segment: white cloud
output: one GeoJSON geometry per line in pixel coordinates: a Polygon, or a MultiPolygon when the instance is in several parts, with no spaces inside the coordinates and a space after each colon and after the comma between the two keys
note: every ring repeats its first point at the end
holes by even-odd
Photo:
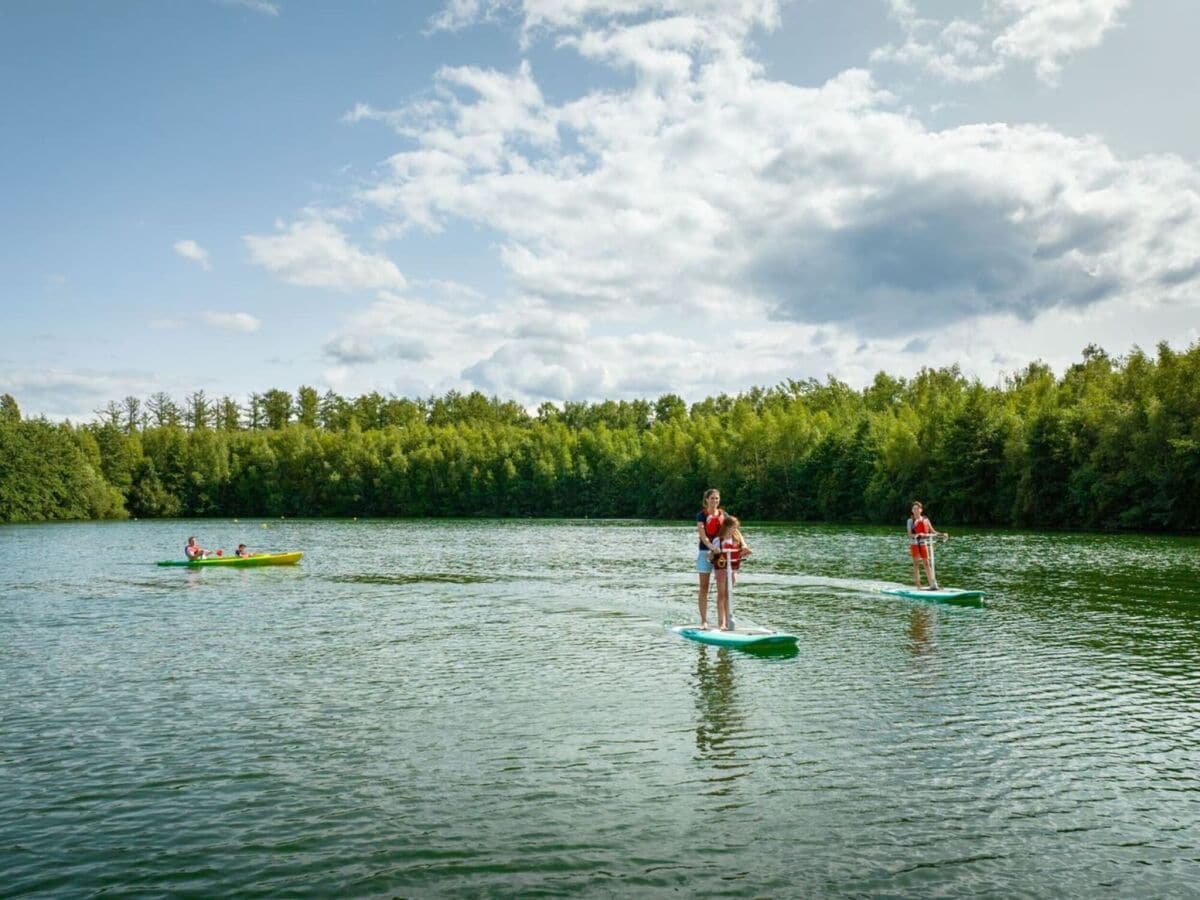
{"type": "Polygon", "coordinates": [[[39,368],[35,371],[27,370],[11,370],[0,372],[0,392],[13,395],[21,409],[23,416],[30,417],[41,415],[54,419],[93,420],[96,410],[129,395],[144,397],[164,388],[163,379],[157,375],[127,372],[110,372],[82,369],[39,368]]]}
{"type": "Polygon", "coordinates": [[[261,327],[261,320],[245,312],[227,312],[207,310],[199,312],[189,317],[160,318],[152,321],[149,326],[158,329],[182,329],[195,327],[199,322],[209,326],[231,331],[248,333],[256,331],[261,327]]]}
{"type": "Polygon", "coordinates": [[[744,30],[754,26],[773,27],[779,22],[779,0],[449,0],[431,21],[432,28],[452,30],[493,21],[510,16],[520,21],[525,34],[538,30],[576,30],[597,22],[627,24],[642,17],[663,18],[682,15],[693,16],[718,23],[727,29],[744,30]]]}
{"type": "Polygon", "coordinates": [[[731,303],[803,322],[846,321],[871,331],[913,329],[912,303],[944,321],[999,311],[1029,318],[1057,305],[1084,306],[1117,294],[1170,297],[1200,245],[1200,181],[1194,167],[1170,156],[1123,162],[1097,140],[1069,138],[1042,127],[969,126],[933,132],[902,110],[863,71],[848,71],[817,89],[766,80],[751,62],[732,52],[705,60],[694,73],[664,82],[656,65],[629,91],[592,94],[556,107],[542,100],[527,65],[515,74],[446,71],[444,80],[473,87],[465,97],[451,91],[438,107],[408,113],[427,130],[412,130],[419,146],[389,159],[390,176],[361,195],[394,218],[398,233],[411,226],[437,230],[460,218],[502,234],[500,254],[518,290],[564,309],[658,307],[708,309],[731,303]],[[549,136],[562,132],[580,149],[567,153],[549,136]]]}
{"type": "Polygon", "coordinates": [[[358,289],[403,288],[406,280],[394,263],[385,257],[368,253],[351,244],[341,230],[329,222],[317,219],[296,221],[276,235],[246,235],[244,239],[254,263],[263,267],[285,282],[300,286],[329,288],[346,291],[358,289]]]}
{"type": "Polygon", "coordinates": [[[234,6],[238,6],[269,16],[274,17],[278,16],[280,12],[279,4],[268,0],[221,0],[225,5],[234,6]]]}
{"type": "Polygon", "coordinates": [[[195,241],[190,239],[176,241],[173,246],[174,250],[179,256],[197,263],[205,270],[211,269],[209,253],[195,241]]]}
{"type": "Polygon", "coordinates": [[[976,1],[975,18],[935,19],[921,16],[914,0],[891,0],[892,14],[905,32],[905,42],[879,48],[873,55],[874,61],[889,61],[918,66],[948,80],[967,82],[989,79],[1015,63],[1031,63],[1038,78],[1050,86],[1058,82],[1064,62],[1072,56],[1099,45],[1110,30],[1119,24],[1119,15],[1130,0],[990,0],[976,1]]]}
{"type": "Polygon", "coordinates": [[[447,0],[442,9],[431,18],[430,25],[433,30],[456,30],[489,21],[510,5],[504,0],[447,0]]]}
{"type": "Polygon", "coordinates": [[[211,326],[232,331],[250,333],[258,330],[261,326],[261,320],[245,312],[237,312],[231,313],[211,311],[204,311],[201,315],[202,320],[211,326]]]}
{"type": "Polygon", "coordinates": [[[999,8],[1017,17],[994,40],[995,51],[1003,58],[1028,61],[1034,64],[1038,77],[1049,84],[1056,81],[1066,58],[1099,45],[1108,31],[1117,26],[1119,13],[1128,5],[1129,0],[998,0],[999,8]]]}
{"type": "Polygon", "coordinates": [[[429,352],[424,341],[416,337],[408,336],[400,336],[393,340],[386,342],[375,341],[364,335],[343,334],[328,341],[323,349],[326,355],[340,365],[347,366],[391,360],[418,362],[429,357],[429,352]]]}
{"type": "MultiPolygon", "coordinates": [[[[866,72],[852,69],[815,88],[771,80],[751,55],[750,31],[771,24],[774,4],[592,2],[544,6],[530,2],[477,5],[481,15],[513,14],[528,29],[554,29],[557,45],[632,75],[632,84],[551,102],[528,63],[508,73],[463,66],[440,71],[433,96],[395,111],[356,107],[347,120],[382,120],[402,134],[404,146],[358,199],[387,217],[379,232],[401,239],[413,229],[437,232],[472,226],[493,234],[516,299],[422,300],[396,293],[382,297],[331,336],[326,349],[341,384],[413,390],[477,387],[525,400],[644,395],[674,390],[690,397],[829,372],[862,384],[883,367],[899,372],[958,361],[983,376],[1011,366],[1024,348],[1068,361],[1095,335],[1147,335],[1194,312],[1200,279],[1200,179],[1195,165],[1171,156],[1119,159],[1100,140],[1070,138],[1043,126],[972,125],[935,131],[903,107],[866,72]],[[399,358],[396,341],[420,337],[425,355],[418,368],[399,358]],[[1101,328],[1083,314],[1101,310],[1111,325],[1101,328]]],[[[1033,7],[1006,1],[986,8],[1009,19],[943,28],[955,65],[991,65],[994,38],[1036,15],[1033,7]]],[[[1021,37],[1003,59],[1062,60],[1065,55],[1021,37]]],[[[912,5],[896,2],[899,13],[915,16],[912,5]]]]}
{"type": "Polygon", "coordinates": [[[507,329],[501,315],[459,309],[419,297],[384,291],[369,306],[355,314],[326,340],[323,351],[340,371],[347,372],[354,367],[390,362],[413,363],[431,360],[422,367],[429,378],[445,380],[454,374],[462,354],[486,352],[507,329]]]}

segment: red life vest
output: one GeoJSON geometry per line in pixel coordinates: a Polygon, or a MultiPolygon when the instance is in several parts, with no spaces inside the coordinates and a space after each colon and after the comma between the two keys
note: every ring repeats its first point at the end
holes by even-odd
{"type": "Polygon", "coordinates": [[[724,521],[724,513],[717,513],[719,514],[707,516],[704,527],[706,536],[710,539],[710,542],[715,542],[720,532],[721,527],[724,521]]]}
{"type": "Polygon", "coordinates": [[[911,539],[912,545],[924,545],[928,543],[927,539],[922,536],[932,534],[932,529],[928,519],[923,516],[914,523],[911,539]]]}
{"type": "Polygon", "coordinates": [[[741,554],[741,550],[740,545],[732,538],[721,540],[714,542],[722,553],[716,563],[717,568],[724,568],[728,565],[736,571],[740,568],[741,554]]]}

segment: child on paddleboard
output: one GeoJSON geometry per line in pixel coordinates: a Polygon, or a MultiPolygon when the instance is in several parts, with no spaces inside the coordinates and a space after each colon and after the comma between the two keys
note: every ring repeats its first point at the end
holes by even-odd
{"type": "Polygon", "coordinates": [[[735,626],[730,611],[729,585],[731,581],[736,581],[736,575],[742,560],[752,552],[741,533],[739,520],[734,516],[726,515],[720,526],[717,539],[713,542],[714,547],[710,554],[711,563],[717,572],[718,596],[717,600],[718,626],[721,630],[733,630],[735,626]]]}
{"type": "Polygon", "coordinates": [[[930,519],[924,515],[922,502],[914,501],[911,508],[911,516],[907,521],[907,532],[909,537],[910,553],[912,559],[914,584],[917,589],[921,589],[920,569],[924,567],[928,590],[939,590],[935,574],[931,566],[929,546],[933,539],[940,537],[948,538],[950,534],[937,532],[930,519]]]}

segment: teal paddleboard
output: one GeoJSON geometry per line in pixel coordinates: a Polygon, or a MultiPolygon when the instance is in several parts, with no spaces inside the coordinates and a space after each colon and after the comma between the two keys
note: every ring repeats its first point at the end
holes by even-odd
{"type": "Polygon", "coordinates": [[[765,629],[751,628],[738,628],[731,631],[724,631],[716,629],[703,629],[698,626],[679,626],[673,629],[677,634],[689,640],[712,645],[751,649],[794,647],[799,639],[794,635],[765,629]]]}
{"type": "Polygon", "coordinates": [[[929,590],[905,587],[881,589],[881,593],[888,595],[923,601],[962,605],[983,606],[984,592],[968,590],[948,589],[929,590]]]}

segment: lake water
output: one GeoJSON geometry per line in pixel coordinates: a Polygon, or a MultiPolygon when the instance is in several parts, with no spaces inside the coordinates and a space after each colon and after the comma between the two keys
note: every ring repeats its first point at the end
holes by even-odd
{"type": "Polygon", "coordinates": [[[985,588],[986,609],[947,607],[882,597],[874,589],[910,576],[903,537],[869,527],[749,526],[754,550],[734,597],[739,619],[797,633],[798,653],[764,657],[689,643],[668,629],[696,620],[693,525],[687,522],[209,521],[0,527],[0,895],[533,896],[1039,895],[1196,896],[1200,879],[1200,542],[1188,538],[1015,533],[957,534],[938,554],[942,585],[985,588]],[[250,570],[157,569],[193,532],[208,546],[306,550],[300,567],[250,570]]]}

